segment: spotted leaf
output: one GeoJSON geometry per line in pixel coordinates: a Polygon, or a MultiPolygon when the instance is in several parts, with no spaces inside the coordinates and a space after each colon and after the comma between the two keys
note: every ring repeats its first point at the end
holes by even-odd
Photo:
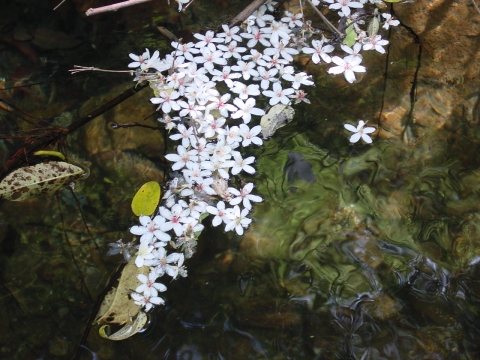
{"type": "Polygon", "coordinates": [[[85,174],[84,170],[77,166],[64,162],[47,162],[31,166],[27,166],[16,170],[6,176],[0,183],[0,196],[8,200],[19,201],[27,199],[36,196],[47,196],[52,195],[62,187],[79,178],[85,174]]]}

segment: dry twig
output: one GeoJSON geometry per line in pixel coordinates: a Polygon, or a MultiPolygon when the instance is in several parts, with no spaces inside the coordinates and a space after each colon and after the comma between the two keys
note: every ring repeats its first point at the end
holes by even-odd
{"type": "Polygon", "coordinates": [[[116,11],[122,8],[142,3],[147,2],[152,0],[128,0],[126,1],[106,6],[95,8],[91,8],[89,9],[85,12],[86,16],[90,16],[105,12],[116,11]]]}

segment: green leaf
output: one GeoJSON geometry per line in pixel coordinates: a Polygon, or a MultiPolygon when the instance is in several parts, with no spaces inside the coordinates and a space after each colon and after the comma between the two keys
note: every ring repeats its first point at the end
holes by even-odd
{"type": "Polygon", "coordinates": [[[144,184],[137,192],[134,197],[132,201],[131,207],[133,212],[136,216],[141,216],[143,215],[148,216],[152,215],[156,208],[160,200],[161,191],[160,186],[157,181],[151,181],[144,184]]]}
{"type": "Polygon", "coordinates": [[[0,196],[8,200],[19,201],[27,199],[36,196],[48,196],[52,195],[62,187],[79,178],[85,174],[84,170],[74,165],[64,162],[47,162],[18,169],[7,175],[0,183],[0,196]]]}
{"type": "Polygon", "coordinates": [[[353,26],[351,26],[351,20],[347,20],[346,36],[343,42],[344,45],[351,47],[355,44],[356,40],[356,33],[353,26]]]}

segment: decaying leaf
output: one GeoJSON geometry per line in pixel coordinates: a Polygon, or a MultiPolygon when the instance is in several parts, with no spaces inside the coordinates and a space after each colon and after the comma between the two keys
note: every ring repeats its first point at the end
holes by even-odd
{"type": "Polygon", "coordinates": [[[160,200],[161,191],[160,186],[157,181],[151,181],[144,184],[137,192],[134,197],[132,201],[131,207],[133,212],[136,216],[141,216],[143,215],[148,216],[152,215],[156,208],[160,200]]]}
{"type": "Polygon", "coordinates": [[[35,165],[23,167],[14,171],[6,176],[0,183],[0,196],[8,200],[19,201],[24,200],[31,197],[43,195],[48,196],[52,195],[63,186],[83,176],[85,172],[80,167],[64,162],[47,162],[35,165]]]}
{"type": "Polygon", "coordinates": [[[267,114],[262,117],[260,125],[261,125],[263,138],[265,139],[272,136],[275,132],[275,131],[284,126],[291,121],[294,117],[295,113],[294,109],[290,106],[281,104],[278,104],[271,107],[267,114]]]}
{"type": "Polygon", "coordinates": [[[118,331],[113,334],[109,335],[108,336],[107,332],[110,326],[108,325],[104,325],[100,327],[99,332],[100,336],[107,339],[117,341],[126,339],[132,336],[144,328],[145,324],[147,323],[148,317],[146,313],[141,310],[134,319],[132,317],[130,320],[125,326],[118,331]]]}
{"type": "Polygon", "coordinates": [[[135,304],[133,300],[129,297],[130,293],[136,289],[141,283],[137,278],[138,274],[148,275],[149,269],[145,266],[138,268],[135,264],[135,255],[124,268],[120,277],[118,286],[111,289],[104,298],[96,317],[95,322],[102,324],[112,324],[123,325],[130,322],[130,319],[138,314],[141,307],[135,304]]]}

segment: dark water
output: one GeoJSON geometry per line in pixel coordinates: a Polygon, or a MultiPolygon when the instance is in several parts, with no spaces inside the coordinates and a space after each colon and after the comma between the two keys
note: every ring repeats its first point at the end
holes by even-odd
{"type": "MultiPolygon", "coordinates": [[[[253,225],[242,239],[208,227],[200,238],[197,254],[187,262],[189,276],[170,283],[165,306],[153,310],[147,330],[125,341],[113,342],[100,338],[97,326],[91,329],[85,345],[103,359],[479,359],[480,227],[478,171],[478,50],[479,16],[469,2],[419,2],[393,5],[397,16],[406,26],[391,31],[389,57],[366,53],[367,76],[349,87],[343,78],[326,76],[325,69],[300,60],[296,65],[315,75],[317,86],[308,94],[313,104],[297,106],[296,119],[253,153],[257,156],[256,192],[266,199],[255,208],[253,225]],[[356,123],[358,118],[382,128],[372,145],[350,145],[343,123],[356,123]],[[416,76],[419,54],[422,66],[416,76]]],[[[76,193],[81,211],[66,189],[56,198],[33,198],[20,203],[3,201],[0,205],[0,357],[7,359],[73,359],[97,300],[121,258],[106,257],[107,244],[121,238],[130,242],[129,227],[138,222],[129,209],[133,193],[147,180],[163,181],[164,132],[141,128],[111,129],[111,122],[157,124],[148,88],[68,136],[64,144],[70,159],[90,167],[90,178],[77,183],[76,193]]],[[[168,52],[168,40],[159,35],[154,25],[161,25],[188,41],[192,32],[214,29],[237,14],[249,1],[196,1],[185,15],[178,15],[165,1],[87,19],[82,12],[100,2],[67,2],[54,13],[51,9],[57,4],[47,1],[2,3],[0,11],[0,75],[3,87],[0,96],[4,101],[53,125],[67,126],[134,85],[129,74],[81,73],[72,76],[67,71],[76,65],[125,70],[129,52],[139,53],[146,47],[168,52]]],[[[0,111],[1,133],[9,137],[1,142],[0,160],[5,163],[22,145],[22,140],[11,136],[39,134],[43,122],[32,125],[21,119],[32,117],[4,106],[0,111]]],[[[84,349],[80,359],[91,359],[93,354],[84,349]]]]}

